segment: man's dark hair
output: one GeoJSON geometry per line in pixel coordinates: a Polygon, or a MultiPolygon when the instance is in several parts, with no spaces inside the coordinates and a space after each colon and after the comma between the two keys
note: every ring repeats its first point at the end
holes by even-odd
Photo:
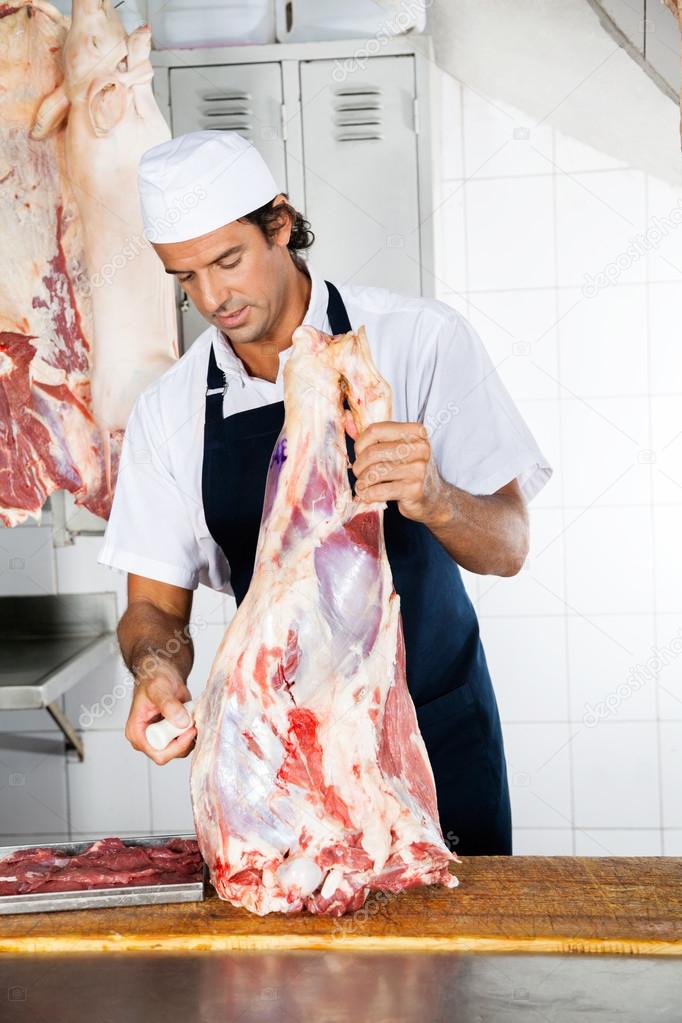
{"type": "Polygon", "coordinates": [[[284,197],[285,201],[275,205],[274,199],[261,207],[239,219],[241,221],[247,221],[260,228],[268,243],[276,232],[282,225],[283,217],[288,217],[292,225],[291,235],[287,246],[295,262],[299,262],[298,252],[307,249],[312,246],[315,237],[308,221],[287,201],[288,197],[286,193],[281,193],[284,197]]]}

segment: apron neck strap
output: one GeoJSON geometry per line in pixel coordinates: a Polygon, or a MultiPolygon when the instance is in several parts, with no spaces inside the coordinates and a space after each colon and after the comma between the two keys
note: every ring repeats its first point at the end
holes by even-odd
{"type": "Polygon", "coordinates": [[[325,281],[328,291],[328,296],[327,314],[331,329],[332,335],[349,333],[352,329],[346,309],[338,289],[330,281],[325,281]]]}

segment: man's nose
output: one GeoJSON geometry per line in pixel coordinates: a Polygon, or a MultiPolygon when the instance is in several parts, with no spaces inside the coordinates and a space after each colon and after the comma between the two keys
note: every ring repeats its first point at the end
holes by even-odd
{"type": "Polygon", "coordinates": [[[229,290],[220,286],[217,280],[211,278],[210,274],[206,274],[199,278],[199,296],[203,307],[213,315],[218,312],[223,305],[229,302],[230,296],[229,290]]]}

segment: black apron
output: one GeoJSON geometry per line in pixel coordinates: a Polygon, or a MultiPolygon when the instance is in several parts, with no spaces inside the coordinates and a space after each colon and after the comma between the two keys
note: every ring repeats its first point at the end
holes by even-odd
{"type": "MultiPolygon", "coordinates": [[[[497,706],[480,638],[476,615],[463,584],[457,564],[425,526],[401,515],[395,501],[389,501],[384,516],[385,544],[396,590],[400,597],[405,641],[407,680],[435,777],[441,825],[445,840],[453,850],[464,855],[511,855],[511,813],[502,735],[497,706]]],[[[203,506],[209,531],[230,564],[232,586],[238,605],[245,596],[251,580],[262,512],[267,472],[273,449],[284,422],[283,401],[222,417],[225,376],[219,369],[211,346],[208,367],[202,483],[203,506]]],[[[327,313],[333,335],[352,330],[341,296],[334,286],[326,281],[329,294],[327,313]]],[[[348,458],[354,462],[354,443],[347,435],[348,458]]]]}

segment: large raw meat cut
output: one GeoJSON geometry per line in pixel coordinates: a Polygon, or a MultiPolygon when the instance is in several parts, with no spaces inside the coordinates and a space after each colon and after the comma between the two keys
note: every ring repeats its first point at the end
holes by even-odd
{"type": "MultiPolygon", "coordinates": [[[[62,132],[41,143],[30,138],[31,127],[41,101],[61,79],[60,54],[69,21],[48,5],[35,6],[19,3],[0,5],[0,265],[0,520],[7,525],[18,525],[30,515],[37,517],[48,495],[59,488],[72,492],[78,502],[105,519],[109,515],[111,495],[108,483],[103,437],[93,418],[90,401],[89,352],[92,329],[91,305],[87,297],[83,241],[79,219],[65,170],[62,132]]],[[[121,437],[113,436],[110,442],[111,477],[115,476],[121,437]]]]}
{"type": "Polygon", "coordinates": [[[440,833],[433,776],[407,688],[399,596],[395,593],[383,538],[383,504],[365,504],[351,493],[344,430],[355,436],[370,423],[391,419],[391,389],[375,369],[364,330],[332,338],[303,326],[293,336],[294,349],[285,367],[285,422],[271,459],[253,579],[217,653],[208,684],[196,707],[197,739],[191,781],[197,838],[219,896],[256,913],[308,911],[336,915],[361,907],[371,889],[395,892],[421,884],[457,885],[447,866],[457,858],[447,850],[440,833]]]}

